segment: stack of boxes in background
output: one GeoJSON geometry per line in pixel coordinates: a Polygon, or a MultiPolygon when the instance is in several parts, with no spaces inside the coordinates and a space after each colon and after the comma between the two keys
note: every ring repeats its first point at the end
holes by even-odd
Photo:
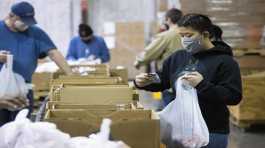
{"type": "Polygon", "coordinates": [[[223,39],[232,46],[238,48],[256,48],[265,47],[265,30],[264,26],[265,22],[264,14],[265,16],[264,1],[262,0],[202,0],[198,1],[190,0],[180,0],[181,4],[181,9],[186,13],[194,12],[195,13],[201,13],[210,16],[213,21],[220,26],[224,31],[223,39]]]}
{"type": "Polygon", "coordinates": [[[145,34],[144,36],[145,30],[145,26],[144,22],[117,22],[116,21],[115,26],[116,33],[114,34],[115,38],[115,48],[111,50],[112,59],[111,60],[111,65],[122,65],[126,67],[128,67],[129,74],[129,78],[135,78],[133,77],[139,73],[140,72],[136,70],[133,65],[137,55],[144,49],[145,45],[145,34]]]}
{"type": "Polygon", "coordinates": [[[242,76],[243,94],[243,99],[239,105],[230,107],[230,111],[232,116],[231,121],[236,125],[243,128],[248,128],[252,125],[259,124],[265,124],[265,93],[264,89],[265,85],[265,65],[262,64],[265,63],[265,50],[242,49],[240,50],[234,50],[234,55],[236,60],[239,64],[241,71],[242,76]]]}
{"type": "MultiPolygon", "coordinates": [[[[129,87],[128,82],[128,74],[127,69],[121,68],[111,69],[106,65],[93,65],[94,72],[85,76],[80,76],[76,75],[72,76],[67,76],[56,73],[49,85],[51,89],[50,96],[50,100],[47,105],[44,120],[55,123],[59,129],[73,136],[86,136],[99,130],[100,124],[103,118],[108,118],[112,120],[111,133],[111,137],[115,140],[121,140],[133,148],[159,148],[160,144],[160,130],[159,121],[155,114],[150,110],[144,110],[138,107],[137,103],[138,95],[133,88],[129,87]]],[[[82,65],[79,67],[87,67],[92,65],[82,65]]]]}

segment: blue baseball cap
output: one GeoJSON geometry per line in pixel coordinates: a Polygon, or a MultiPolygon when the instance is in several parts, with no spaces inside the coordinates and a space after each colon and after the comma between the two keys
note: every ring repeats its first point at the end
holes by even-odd
{"type": "Polygon", "coordinates": [[[35,13],[33,6],[30,3],[26,2],[21,2],[14,4],[11,8],[11,12],[20,17],[22,22],[23,22],[27,25],[30,26],[36,24],[37,24],[37,22],[34,17],[35,13]]]}

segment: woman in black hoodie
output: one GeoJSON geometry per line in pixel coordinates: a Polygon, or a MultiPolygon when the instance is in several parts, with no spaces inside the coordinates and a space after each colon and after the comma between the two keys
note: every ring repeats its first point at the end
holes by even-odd
{"type": "Polygon", "coordinates": [[[238,64],[234,60],[231,53],[231,48],[229,51],[226,47],[216,44],[215,46],[210,40],[209,28],[210,29],[212,25],[211,20],[206,16],[198,14],[187,14],[180,20],[179,25],[180,34],[182,38],[182,44],[185,49],[186,50],[178,51],[169,57],[163,64],[163,69],[158,74],[161,81],[159,83],[152,75],[146,74],[139,74],[134,81],[137,88],[152,91],[162,91],[171,88],[175,91],[174,84],[179,77],[188,72],[190,73],[182,78],[185,79],[194,87],[197,89],[198,98],[201,111],[208,127],[210,134],[210,141],[206,148],[227,148],[229,129],[229,111],[226,105],[236,105],[241,101],[242,95],[242,89],[240,72],[238,64]]]}

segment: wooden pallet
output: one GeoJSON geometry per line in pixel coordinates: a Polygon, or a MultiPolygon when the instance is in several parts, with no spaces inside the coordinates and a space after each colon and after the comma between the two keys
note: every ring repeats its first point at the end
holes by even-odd
{"type": "Polygon", "coordinates": [[[261,48],[254,48],[256,49],[248,48],[244,48],[246,49],[240,48],[242,49],[237,49],[233,50],[234,56],[238,57],[239,56],[254,55],[256,55],[265,56],[265,49],[261,48]]]}
{"type": "Polygon", "coordinates": [[[243,98],[239,105],[233,106],[229,106],[229,108],[231,115],[231,122],[235,125],[242,128],[248,128],[252,125],[257,124],[265,124],[265,88],[265,72],[260,72],[262,73],[257,73],[255,74],[242,76],[243,94],[243,98]]]}
{"type": "Polygon", "coordinates": [[[230,117],[230,122],[234,125],[238,127],[246,130],[249,129],[253,126],[258,125],[264,125],[265,127],[265,120],[242,120],[235,118],[237,117],[231,116],[230,117]]]}

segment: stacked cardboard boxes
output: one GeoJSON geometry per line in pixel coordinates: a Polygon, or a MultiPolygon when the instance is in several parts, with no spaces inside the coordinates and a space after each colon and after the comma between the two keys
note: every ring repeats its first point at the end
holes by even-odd
{"type": "Polygon", "coordinates": [[[139,71],[136,70],[133,65],[137,55],[138,54],[144,49],[145,45],[145,23],[143,22],[116,22],[115,25],[115,31],[116,29],[115,36],[115,48],[111,50],[112,59],[111,60],[111,65],[124,65],[122,66],[128,67],[129,77],[130,79],[134,78],[136,74],[137,75],[139,71]]]}
{"type": "Polygon", "coordinates": [[[265,124],[265,105],[264,107],[265,101],[265,93],[264,89],[265,85],[265,66],[261,63],[265,62],[265,49],[254,50],[246,49],[245,50],[241,49],[239,50],[235,50],[234,53],[236,61],[238,62],[240,67],[242,76],[243,94],[243,99],[238,106],[232,106],[229,108],[232,116],[231,121],[236,125],[243,128],[247,128],[254,124],[261,124],[259,123],[265,124]]]}
{"type": "Polygon", "coordinates": [[[109,69],[109,76],[105,75],[69,76],[59,75],[57,79],[52,80],[51,85],[52,86],[50,96],[50,100],[47,105],[45,117],[45,120],[56,124],[58,128],[72,136],[85,136],[98,131],[103,118],[108,118],[112,120],[111,133],[111,138],[115,140],[121,140],[133,148],[159,148],[160,144],[159,121],[150,110],[144,110],[137,107],[135,101],[138,99],[133,88],[129,87],[127,70],[123,68],[109,69]]]}
{"type": "Polygon", "coordinates": [[[265,2],[262,0],[202,0],[198,1],[190,0],[181,0],[181,9],[186,13],[201,13],[210,16],[213,21],[222,27],[224,31],[224,35],[223,37],[230,45],[234,47],[247,48],[256,48],[265,47],[265,16],[264,18],[265,12],[265,8],[264,10],[265,2]]]}
{"type": "Polygon", "coordinates": [[[107,84],[127,84],[128,82],[128,70],[125,68],[121,67],[115,68],[111,68],[110,69],[108,65],[103,64],[93,65],[82,64],[78,65],[74,65],[70,67],[77,73],[78,73],[78,68],[82,67],[82,71],[86,71],[87,69],[87,75],[82,77],[78,76],[73,76],[69,77],[64,75],[64,73],[60,70],[54,73],[48,72],[38,73],[34,73],[33,75],[32,82],[34,85],[33,89],[34,91],[35,98],[38,98],[42,96],[46,96],[48,93],[52,85],[57,85],[62,83],[63,82],[67,84],[81,84],[79,85],[86,84],[93,84],[93,86],[96,82],[98,85],[107,84]]]}

